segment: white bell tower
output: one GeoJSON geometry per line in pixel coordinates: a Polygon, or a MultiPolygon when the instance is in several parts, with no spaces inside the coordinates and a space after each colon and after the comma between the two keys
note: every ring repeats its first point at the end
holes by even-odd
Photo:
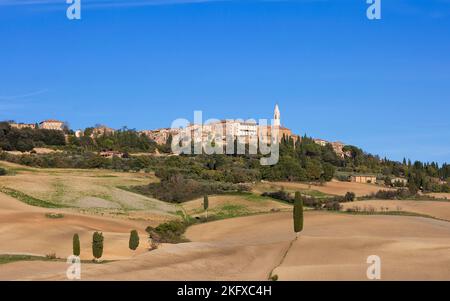
{"type": "Polygon", "coordinates": [[[277,103],[274,110],[274,119],[273,123],[274,122],[273,126],[278,127],[280,127],[281,123],[280,117],[280,113],[279,108],[277,103]]]}

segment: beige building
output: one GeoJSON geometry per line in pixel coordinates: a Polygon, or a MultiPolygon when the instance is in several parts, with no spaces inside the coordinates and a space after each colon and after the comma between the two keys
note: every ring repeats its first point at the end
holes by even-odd
{"type": "Polygon", "coordinates": [[[52,119],[48,119],[50,120],[46,120],[39,123],[39,128],[43,129],[54,130],[61,130],[61,132],[64,128],[64,122],[52,119]]]}
{"type": "Polygon", "coordinates": [[[319,145],[324,146],[325,146],[331,142],[328,142],[328,141],[321,139],[314,139],[314,142],[319,145]]]}
{"type": "Polygon", "coordinates": [[[110,135],[114,134],[115,130],[104,125],[97,125],[93,130],[91,136],[91,138],[97,137],[105,135],[110,135]]]}
{"type": "Polygon", "coordinates": [[[377,181],[377,177],[373,175],[354,175],[350,176],[350,182],[361,183],[371,183],[375,184],[377,181]]]}
{"type": "Polygon", "coordinates": [[[21,129],[28,128],[35,129],[36,127],[36,125],[34,124],[18,123],[12,123],[14,122],[8,124],[12,127],[10,128],[13,128],[21,129]]]}
{"type": "Polygon", "coordinates": [[[400,183],[404,185],[405,187],[408,183],[408,180],[405,178],[396,177],[396,178],[391,179],[391,184],[394,185],[396,183],[400,183]]]}
{"type": "Polygon", "coordinates": [[[144,130],[139,132],[139,133],[144,134],[154,141],[158,144],[162,145],[167,143],[168,140],[171,135],[173,136],[179,133],[180,131],[179,129],[163,128],[162,129],[152,130],[144,130]]]}
{"type": "Polygon", "coordinates": [[[253,120],[242,121],[244,120],[222,120],[201,125],[202,124],[191,124],[183,129],[174,129],[166,128],[154,130],[148,130],[140,131],[159,144],[165,144],[169,136],[172,135],[172,136],[183,133],[191,136],[195,142],[206,141],[216,137],[221,137],[225,146],[227,135],[244,142],[247,143],[253,139],[257,140],[261,136],[266,143],[272,140],[273,132],[272,132],[275,128],[278,132],[278,142],[284,137],[292,137],[296,141],[301,138],[298,135],[293,135],[291,130],[282,126],[281,125],[281,115],[277,104],[274,111],[273,125],[261,125],[253,120]]]}
{"type": "Polygon", "coordinates": [[[349,152],[344,152],[343,148],[344,148],[346,144],[342,142],[339,141],[335,142],[330,142],[326,140],[320,139],[314,139],[314,142],[319,145],[324,146],[328,145],[329,144],[331,145],[334,151],[339,157],[344,158],[351,155],[349,152]]]}

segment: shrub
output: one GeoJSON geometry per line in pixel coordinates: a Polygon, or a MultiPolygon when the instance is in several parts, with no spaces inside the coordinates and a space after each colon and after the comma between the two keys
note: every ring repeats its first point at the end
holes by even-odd
{"type": "Polygon", "coordinates": [[[279,278],[277,274],[273,275],[270,277],[271,282],[272,281],[278,281],[279,278]]]}
{"type": "Polygon", "coordinates": [[[347,202],[352,202],[354,201],[356,197],[355,193],[351,192],[347,192],[345,196],[344,197],[344,201],[347,202]]]}
{"type": "Polygon", "coordinates": [[[412,193],[410,190],[406,189],[399,189],[397,190],[380,190],[377,192],[367,196],[363,197],[365,199],[375,199],[390,200],[403,199],[414,198],[418,195],[416,193],[412,193]]]}
{"type": "Polygon", "coordinates": [[[294,201],[294,200],[291,195],[287,192],[283,190],[278,190],[280,191],[270,192],[266,192],[262,193],[262,196],[267,197],[269,197],[280,200],[290,203],[293,203],[294,201]]]}
{"type": "Polygon", "coordinates": [[[154,242],[158,244],[161,243],[178,243],[186,241],[182,236],[189,224],[184,221],[170,221],[159,225],[155,228],[148,226],[145,231],[149,234],[149,238],[154,242]]]}
{"type": "Polygon", "coordinates": [[[338,201],[329,201],[325,203],[324,208],[325,209],[333,211],[337,211],[341,210],[342,206],[338,201]]]}
{"type": "Polygon", "coordinates": [[[0,167],[0,176],[6,175],[7,173],[6,169],[0,167]]]}
{"type": "Polygon", "coordinates": [[[190,179],[180,174],[172,176],[169,180],[163,180],[159,183],[152,183],[146,186],[140,186],[132,187],[131,190],[145,195],[149,195],[160,200],[171,202],[179,203],[198,198],[210,194],[220,194],[232,192],[240,192],[249,191],[250,187],[244,184],[235,184],[223,182],[190,179]]]}
{"type": "Polygon", "coordinates": [[[53,219],[57,219],[64,218],[64,214],[60,213],[47,213],[44,215],[48,218],[53,219]]]}

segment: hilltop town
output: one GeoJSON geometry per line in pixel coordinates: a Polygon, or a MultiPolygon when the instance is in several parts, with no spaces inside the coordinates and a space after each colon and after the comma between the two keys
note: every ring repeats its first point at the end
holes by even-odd
{"type": "MultiPolygon", "coordinates": [[[[293,144],[302,139],[301,135],[295,133],[289,128],[282,126],[281,121],[281,114],[278,105],[276,105],[273,114],[273,124],[261,125],[253,120],[246,121],[240,120],[222,120],[205,124],[190,124],[183,128],[162,128],[150,130],[141,130],[135,131],[139,134],[143,134],[159,145],[166,145],[171,138],[182,133],[187,132],[191,133],[194,142],[204,142],[210,137],[220,136],[225,143],[226,135],[231,135],[233,139],[237,139],[246,143],[255,138],[262,137],[266,143],[270,143],[273,130],[277,130],[278,143],[283,139],[291,139],[293,144]]],[[[60,131],[64,133],[66,141],[69,141],[71,136],[78,138],[85,136],[94,137],[113,135],[118,130],[107,126],[99,124],[85,129],[79,129],[75,130],[69,129],[67,122],[52,119],[48,119],[35,124],[31,123],[19,123],[12,121],[8,122],[11,128],[22,129],[43,129],[60,131]]],[[[345,143],[341,142],[332,142],[322,139],[316,138],[312,141],[322,146],[331,145],[336,154],[342,158],[344,158],[346,154],[343,150],[345,143]]],[[[119,154],[105,149],[102,153],[105,155],[119,154]]]]}
{"type": "Polygon", "coordinates": [[[427,279],[447,279],[450,275],[447,268],[448,252],[441,253],[448,245],[450,213],[450,165],[406,160],[397,162],[368,153],[355,146],[300,135],[282,124],[280,109],[275,105],[271,126],[250,121],[220,120],[204,124],[189,124],[183,128],[167,128],[152,130],[115,129],[102,125],[74,131],[64,122],[52,119],[33,124],[0,121],[0,243],[0,264],[6,264],[0,271],[0,279],[39,279],[62,280],[58,264],[65,264],[66,257],[77,253],[84,261],[82,279],[163,280],[209,279],[256,280],[343,279],[365,279],[366,252],[382,254],[384,259],[396,262],[408,251],[407,263],[391,264],[383,269],[386,279],[419,279],[423,274],[402,270],[403,265],[414,266],[422,271],[423,249],[428,249],[425,264],[433,267],[427,279]],[[181,134],[189,134],[193,143],[209,143],[212,136],[220,144],[231,138],[234,143],[246,146],[253,140],[260,138],[279,147],[279,161],[273,165],[260,165],[261,154],[239,153],[236,149],[226,154],[173,154],[172,139],[181,134]],[[292,229],[290,220],[305,206],[305,233],[297,240],[300,231],[295,221],[292,229]],[[324,261],[332,253],[333,262],[324,261]],[[421,243],[411,245],[411,239],[421,243]]]}

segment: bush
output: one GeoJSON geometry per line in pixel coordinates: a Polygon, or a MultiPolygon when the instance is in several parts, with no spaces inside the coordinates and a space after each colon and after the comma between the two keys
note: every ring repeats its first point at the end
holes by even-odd
{"type": "Polygon", "coordinates": [[[390,200],[405,199],[418,197],[416,193],[412,193],[409,189],[399,189],[397,190],[380,190],[377,192],[367,196],[363,197],[363,199],[373,199],[390,200]]]}
{"type": "Polygon", "coordinates": [[[280,191],[270,192],[266,192],[262,193],[262,196],[267,197],[269,197],[280,200],[290,203],[294,203],[294,198],[287,192],[283,190],[278,190],[280,191]]]}
{"type": "Polygon", "coordinates": [[[0,176],[6,175],[7,173],[6,169],[0,167],[0,176]]]}
{"type": "Polygon", "coordinates": [[[48,218],[53,219],[57,219],[64,218],[64,214],[60,213],[47,213],[44,215],[48,218]]]}
{"type": "Polygon", "coordinates": [[[140,186],[132,187],[131,190],[145,195],[149,195],[160,200],[171,202],[179,203],[195,199],[205,195],[229,193],[230,192],[240,192],[249,191],[250,187],[244,184],[234,184],[225,182],[198,180],[186,178],[180,174],[176,174],[168,180],[163,180],[159,183],[152,183],[146,186],[140,186]]]}
{"type": "Polygon", "coordinates": [[[333,211],[337,211],[341,210],[342,206],[338,201],[329,201],[325,203],[324,208],[325,209],[333,211]]]}
{"type": "Polygon", "coordinates": [[[356,197],[355,193],[351,192],[347,192],[345,196],[344,197],[344,201],[347,202],[352,202],[354,201],[356,197]]]}
{"type": "Polygon", "coordinates": [[[160,243],[176,243],[185,242],[186,240],[182,237],[185,231],[189,224],[184,221],[170,221],[159,225],[155,228],[148,226],[145,231],[149,234],[149,238],[154,242],[159,244],[160,243]]]}

